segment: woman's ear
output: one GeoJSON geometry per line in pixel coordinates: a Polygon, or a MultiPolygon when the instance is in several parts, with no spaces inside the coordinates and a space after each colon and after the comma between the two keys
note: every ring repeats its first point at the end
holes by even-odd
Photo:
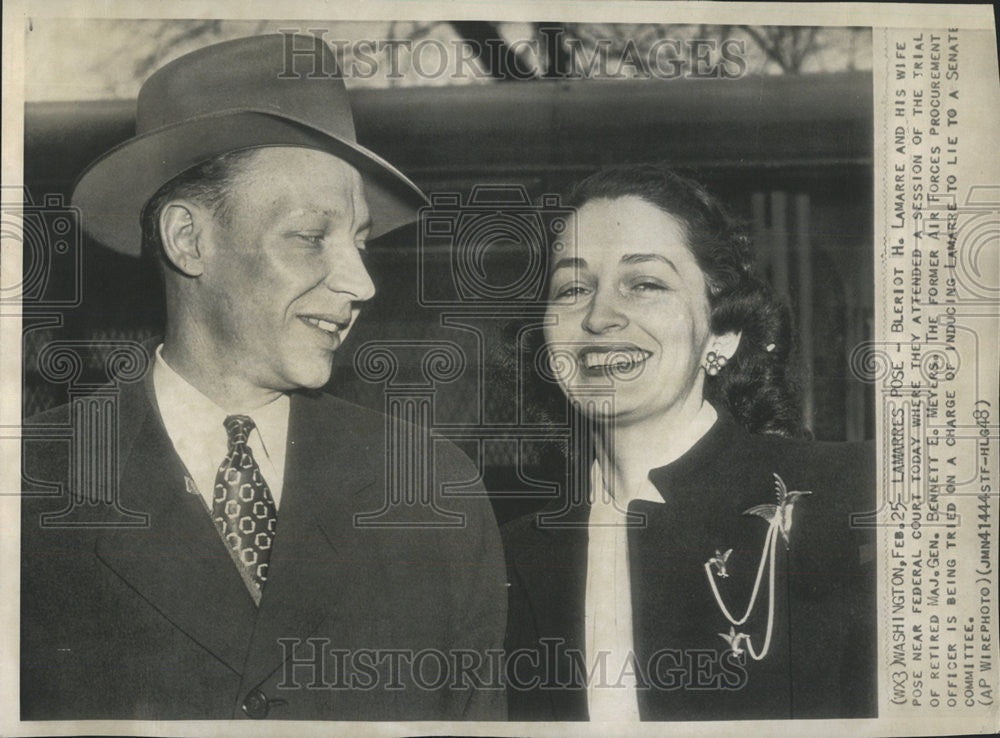
{"type": "Polygon", "coordinates": [[[161,211],[158,224],[165,257],[175,269],[188,276],[195,277],[200,275],[204,268],[203,260],[204,252],[202,241],[204,219],[206,214],[203,208],[187,201],[180,200],[167,203],[161,211]]]}
{"type": "Polygon", "coordinates": [[[712,336],[709,341],[706,347],[706,353],[710,352],[714,352],[717,357],[722,357],[727,360],[731,359],[738,349],[742,335],[740,331],[736,331],[712,336]]]}

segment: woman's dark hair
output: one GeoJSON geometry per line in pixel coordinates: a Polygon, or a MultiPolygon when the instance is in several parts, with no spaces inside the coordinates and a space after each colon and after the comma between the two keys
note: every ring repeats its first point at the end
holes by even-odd
{"type": "Polygon", "coordinates": [[[567,204],[576,208],[594,199],[614,199],[629,196],[638,197],[677,219],[683,227],[690,250],[705,277],[712,332],[719,334],[736,331],[743,333],[737,350],[717,376],[706,375],[705,398],[716,406],[725,408],[750,431],[795,436],[802,432],[796,385],[791,370],[792,334],[788,310],[765,281],[754,274],[754,249],[745,230],[703,186],[658,164],[634,164],[606,168],[579,182],[570,193],[567,204]]]}

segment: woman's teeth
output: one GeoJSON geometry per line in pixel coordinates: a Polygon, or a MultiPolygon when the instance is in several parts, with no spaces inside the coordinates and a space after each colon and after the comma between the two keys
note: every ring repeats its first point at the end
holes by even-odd
{"type": "Polygon", "coordinates": [[[632,367],[644,361],[651,356],[651,352],[638,349],[630,349],[626,350],[619,349],[608,351],[588,351],[582,354],[581,362],[586,369],[603,368],[615,369],[632,367]]]}

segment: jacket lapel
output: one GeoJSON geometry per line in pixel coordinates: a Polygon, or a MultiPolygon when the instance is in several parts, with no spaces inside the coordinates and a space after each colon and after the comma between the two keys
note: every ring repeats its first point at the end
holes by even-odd
{"type": "MultiPolygon", "coordinates": [[[[558,517],[559,527],[546,526],[537,515],[532,523],[530,543],[517,552],[513,563],[532,609],[537,632],[542,638],[560,638],[555,668],[546,650],[550,645],[540,645],[543,666],[541,676],[551,687],[557,682],[561,688],[545,690],[550,696],[554,720],[574,720],[587,719],[586,692],[580,669],[574,667],[568,654],[585,655],[584,611],[586,590],[589,504],[575,504],[558,517]]],[[[553,513],[557,508],[549,506],[539,514],[553,513]]],[[[578,667],[587,668],[581,662],[578,667]]]]}
{"type": "MultiPolygon", "coordinates": [[[[664,503],[636,502],[631,506],[647,515],[647,526],[629,533],[635,652],[642,664],[661,648],[677,649],[681,660],[694,653],[723,653],[729,648],[723,636],[731,628],[712,590],[712,583],[732,615],[741,619],[751,598],[767,534],[768,524],[759,517],[743,514],[748,508],[773,499],[773,480],[768,469],[733,457],[737,449],[747,449],[743,431],[724,415],[718,425],[678,463],[651,471],[650,477],[663,497],[664,503]],[[711,585],[704,564],[715,555],[726,558],[725,577],[719,567],[710,567],[711,585]]],[[[740,689],[719,690],[715,680],[719,665],[704,674],[705,689],[640,690],[638,695],[642,719],[694,719],[709,713],[712,705],[734,718],[787,712],[788,655],[782,636],[786,620],[784,612],[788,602],[782,572],[787,567],[784,545],[778,542],[775,615],[772,645],[764,661],[745,660],[746,682],[740,689]]],[[[768,586],[766,570],[751,618],[734,631],[748,633],[759,651],[765,637],[768,606],[768,586]]]]}
{"type": "Polygon", "coordinates": [[[108,530],[97,537],[97,557],[170,622],[236,672],[240,673],[257,611],[199,496],[186,492],[185,471],[148,396],[149,386],[132,386],[122,391],[122,437],[131,444],[120,467],[119,488],[125,508],[149,514],[148,528],[108,530]]]}
{"type": "Polygon", "coordinates": [[[351,616],[351,596],[357,587],[372,587],[372,582],[362,582],[363,569],[353,563],[357,548],[353,515],[359,511],[358,495],[370,486],[376,474],[363,461],[368,455],[352,434],[353,424],[335,409],[332,401],[309,395],[292,396],[282,500],[274,546],[256,628],[246,662],[245,686],[256,686],[281,666],[286,657],[307,646],[300,644],[286,653],[277,640],[283,638],[305,639],[322,628],[327,632],[331,623],[351,616]]]}

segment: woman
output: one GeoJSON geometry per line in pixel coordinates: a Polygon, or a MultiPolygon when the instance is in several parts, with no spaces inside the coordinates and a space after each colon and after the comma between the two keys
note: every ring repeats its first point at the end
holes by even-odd
{"type": "Polygon", "coordinates": [[[796,441],[798,412],[789,378],[790,333],[786,313],[754,271],[752,245],[701,186],[656,165],[635,165],[604,170],[578,184],[568,203],[577,208],[572,236],[555,245],[551,260],[546,344],[553,375],[594,437],[583,445],[583,481],[540,513],[513,520],[504,530],[510,573],[507,679],[512,720],[638,720],[750,719],[860,716],[875,714],[875,583],[872,545],[849,517],[875,508],[874,458],[870,446],[796,441]]]}

